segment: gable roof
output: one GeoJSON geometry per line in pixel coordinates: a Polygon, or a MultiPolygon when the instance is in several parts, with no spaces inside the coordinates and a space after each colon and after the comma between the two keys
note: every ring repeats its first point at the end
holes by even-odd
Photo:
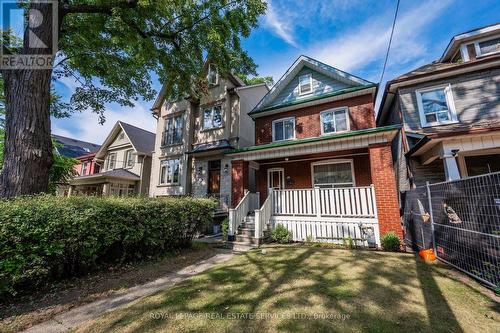
{"type": "Polygon", "coordinates": [[[271,89],[261,100],[248,115],[253,115],[267,111],[299,103],[306,100],[309,101],[337,95],[343,90],[347,90],[346,93],[352,90],[359,90],[371,87],[376,87],[375,83],[363,79],[304,55],[300,55],[290,67],[276,83],[271,89]],[[294,80],[297,75],[305,66],[321,74],[347,85],[347,88],[331,91],[319,95],[306,97],[299,100],[289,101],[283,103],[273,104],[273,102],[286,87],[294,80]]]}
{"type": "Polygon", "coordinates": [[[146,155],[151,156],[154,149],[155,139],[155,134],[151,132],[145,130],[121,121],[116,122],[103,144],[99,150],[96,154],[96,158],[101,158],[105,156],[109,146],[120,132],[122,129],[125,134],[129,140],[131,145],[133,146],[137,153],[146,155]]]}
{"type": "Polygon", "coordinates": [[[440,61],[449,61],[455,54],[459,48],[461,44],[465,43],[478,38],[479,37],[483,38],[484,37],[491,36],[500,32],[500,23],[495,23],[490,25],[485,26],[464,32],[456,35],[452,37],[441,58],[440,61]]]}
{"type": "Polygon", "coordinates": [[[61,147],[55,147],[56,151],[61,155],[73,158],[85,155],[96,151],[100,149],[100,145],[79,140],[58,135],[52,133],[52,138],[58,143],[62,145],[61,147]]]}

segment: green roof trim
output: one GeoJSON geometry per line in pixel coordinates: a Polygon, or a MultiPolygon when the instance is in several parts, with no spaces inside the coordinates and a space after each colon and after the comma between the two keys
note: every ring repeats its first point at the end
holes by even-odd
{"type": "Polygon", "coordinates": [[[295,100],[287,103],[271,106],[260,109],[255,109],[248,113],[248,115],[252,115],[261,113],[290,106],[297,105],[313,101],[345,94],[370,88],[377,87],[377,84],[369,84],[371,85],[366,85],[348,88],[335,91],[318,96],[313,96],[299,100],[295,100]]]}
{"type": "Polygon", "coordinates": [[[363,135],[396,130],[401,128],[400,124],[387,126],[372,128],[346,132],[324,136],[294,140],[278,142],[242,148],[229,151],[224,153],[227,155],[249,152],[282,147],[297,145],[301,144],[332,140],[363,135]]]}

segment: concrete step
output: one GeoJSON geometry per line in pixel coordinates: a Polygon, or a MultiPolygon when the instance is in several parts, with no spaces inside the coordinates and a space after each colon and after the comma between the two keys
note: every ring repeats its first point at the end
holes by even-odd
{"type": "Polygon", "coordinates": [[[245,244],[257,246],[263,243],[268,239],[269,233],[264,232],[264,238],[256,238],[251,235],[237,234],[235,237],[236,242],[243,243],[247,243],[245,244]]]}
{"type": "Polygon", "coordinates": [[[250,236],[254,236],[255,232],[255,229],[253,228],[239,228],[237,234],[239,235],[250,236]]]}
{"type": "Polygon", "coordinates": [[[255,229],[255,223],[251,222],[245,222],[241,224],[240,227],[242,228],[255,229]]]}
{"type": "Polygon", "coordinates": [[[250,244],[239,242],[228,242],[226,245],[226,247],[233,250],[233,251],[240,252],[245,252],[257,247],[257,246],[250,244]]]}

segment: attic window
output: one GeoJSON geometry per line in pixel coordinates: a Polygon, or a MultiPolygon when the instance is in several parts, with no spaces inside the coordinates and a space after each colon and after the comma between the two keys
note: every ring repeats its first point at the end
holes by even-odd
{"type": "Polygon", "coordinates": [[[500,51],[500,37],[496,37],[496,38],[485,40],[479,41],[475,43],[475,47],[477,56],[484,56],[492,54],[499,53],[500,51]]]}
{"type": "Polygon", "coordinates": [[[124,134],[122,131],[119,135],[118,139],[121,140],[125,139],[124,138],[124,134]]]}
{"type": "Polygon", "coordinates": [[[218,83],[218,71],[216,67],[211,64],[209,64],[207,78],[209,84],[212,85],[217,85],[218,83]]]}
{"type": "Polygon", "coordinates": [[[299,95],[303,95],[308,94],[312,92],[312,75],[310,74],[304,74],[306,75],[301,75],[299,78],[299,95]]]}

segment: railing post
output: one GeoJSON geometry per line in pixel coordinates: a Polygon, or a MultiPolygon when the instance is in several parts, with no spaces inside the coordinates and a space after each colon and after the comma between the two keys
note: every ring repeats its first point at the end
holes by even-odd
{"type": "Polygon", "coordinates": [[[255,214],[254,219],[255,217],[255,238],[260,239],[262,236],[261,217],[261,210],[259,209],[257,210],[255,210],[255,214]]]}
{"type": "MultiPolygon", "coordinates": [[[[431,227],[431,240],[434,254],[437,256],[435,240],[434,229],[434,221],[432,203],[431,192],[430,190],[429,181],[426,181],[426,187],[428,199],[429,210],[431,227]]],[[[422,223],[422,227],[423,229],[423,225],[422,223]]]]}
{"type": "Polygon", "coordinates": [[[316,215],[317,217],[321,217],[321,210],[320,193],[320,188],[316,187],[314,189],[315,205],[316,215]]]}
{"type": "Polygon", "coordinates": [[[372,204],[373,202],[373,212],[377,227],[376,226],[375,234],[376,242],[378,247],[381,247],[380,232],[380,227],[378,217],[378,213],[376,199],[375,188],[374,184],[372,184],[370,185],[372,204]]]}
{"type": "Polygon", "coordinates": [[[229,209],[229,224],[228,237],[228,241],[233,241],[235,238],[235,209],[229,209]]]}

